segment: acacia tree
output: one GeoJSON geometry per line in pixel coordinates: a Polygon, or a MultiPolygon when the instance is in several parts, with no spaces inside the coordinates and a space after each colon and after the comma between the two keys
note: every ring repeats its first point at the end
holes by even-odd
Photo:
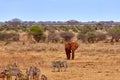
{"type": "Polygon", "coordinates": [[[14,28],[19,26],[19,24],[20,26],[22,21],[20,19],[16,18],[13,19],[7,22],[10,26],[14,27],[14,28]]]}

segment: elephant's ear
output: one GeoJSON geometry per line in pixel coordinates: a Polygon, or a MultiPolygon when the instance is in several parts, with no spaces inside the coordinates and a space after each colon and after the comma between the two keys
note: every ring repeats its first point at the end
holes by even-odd
{"type": "Polygon", "coordinates": [[[71,48],[71,44],[69,43],[65,43],[65,49],[66,49],[70,50],[71,48]]]}
{"type": "Polygon", "coordinates": [[[71,49],[74,50],[76,50],[78,47],[79,46],[78,43],[74,42],[71,44],[71,49]]]}

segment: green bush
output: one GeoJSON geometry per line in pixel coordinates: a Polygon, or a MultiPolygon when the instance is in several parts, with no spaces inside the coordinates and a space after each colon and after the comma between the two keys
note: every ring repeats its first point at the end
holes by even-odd
{"type": "Polygon", "coordinates": [[[113,36],[116,35],[118,35],[119,37],[120,33],[120,27],[115,27],[109,30],[109,34],[113,36]]]}
{"type": "Polygon", "coordinates": [[[77,28],[73,26],[72,29],[74,32],[78,32],[78,29],[77,28]]]}
{"type": "Polygon", "coordinates": [[[15,33],[0,33],[0,40],[3,41],[11,41],[9,40],[14,41],[19,41],[19,34],[15,33]]]}
{"type": "Polygon", "coordinates": [[[95,38],[96,38],[95,32],[88,32],[87,34],[87,38],[89,43],[94,43],[95,42],[95,38]]]}
{"type": "Polygon", "coordinates": [[[44,40],[45,38],[45,34],[44,36],[43,29],[41,27],[37,26],[32,26],[30,29],[29,34],[33,35],[33,37],[37,43],[38,42],[41,40],[44,40]]]}
{"type": "Polygon", "coordinates": [[[88,41],[90,43],[94,43],[96,36],[95,31],[95,27],[86,25],[80,28],[80,32],[77,36],[77,38],[82,40],[84,42],[88,41]]]}
{"type": "Polygon", "coordinates": [[[77,38],[78,40],[82,40],[82,42],[86,42],[87,35],[86,37],[86,35],[82,33],[78,33],[77,38]]]}
{"type": "Polygon", "coordinates": [[[89,32],[94,32],[95,31],[94,27],[90,26],[86,26],[88,25],[85,26],[81,28],[81,33],[85,34],[89,32]]]}
{"type": "Polygon", "coordinates": [[[93,32],[87,32],[88,39],[89,38],[95,38],[96,36],[97,35],[93,32]]]}
{"type": "Polygon", "coordinates": [[[114,39],[117,43],[119,41],[120,37],[120,26],[116,27],[115,27],[111,29],[108,31],[109,33],[112,37],[111,41],[112,43],[114,39]]]}
{"type": "Polygon", "coordinates": [[[2,30],[12,30],[12,28],[11,27],[7,25],[3,25],[2,28],[2,30]]]}

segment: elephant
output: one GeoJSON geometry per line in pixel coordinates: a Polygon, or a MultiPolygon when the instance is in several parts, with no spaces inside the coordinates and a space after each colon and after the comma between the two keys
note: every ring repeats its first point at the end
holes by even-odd
{"type": "Polygon", "coordinates": [[[77,42],[66,42],[65,45],[65,50],[67,58],[67,60],[70,60],[71,56],[70,52],[71,54],[72,52],[72,59],[74,60],[75,55],[75,51],[79,46],[77,42]]]}

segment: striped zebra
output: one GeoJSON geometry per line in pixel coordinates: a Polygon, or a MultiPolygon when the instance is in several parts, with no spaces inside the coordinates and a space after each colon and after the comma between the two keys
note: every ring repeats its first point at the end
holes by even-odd
{"type": "Polygon", "coordinates": [[[63,67],[65,72],[67,67],[67,62],[65,61],[53,61],[52,64],[53,72],[55,72],[56,67],[58,72],[62,71],[62,69],[63,67]]]}
{"type": "Polygon", "coordinates": [[[41,72],[39,68],[31,66],[30,67],[29,69],[26,73],[29,77],[30,80],[35,79],[35,80],[39,80],[40,72],[41,72]]]}

